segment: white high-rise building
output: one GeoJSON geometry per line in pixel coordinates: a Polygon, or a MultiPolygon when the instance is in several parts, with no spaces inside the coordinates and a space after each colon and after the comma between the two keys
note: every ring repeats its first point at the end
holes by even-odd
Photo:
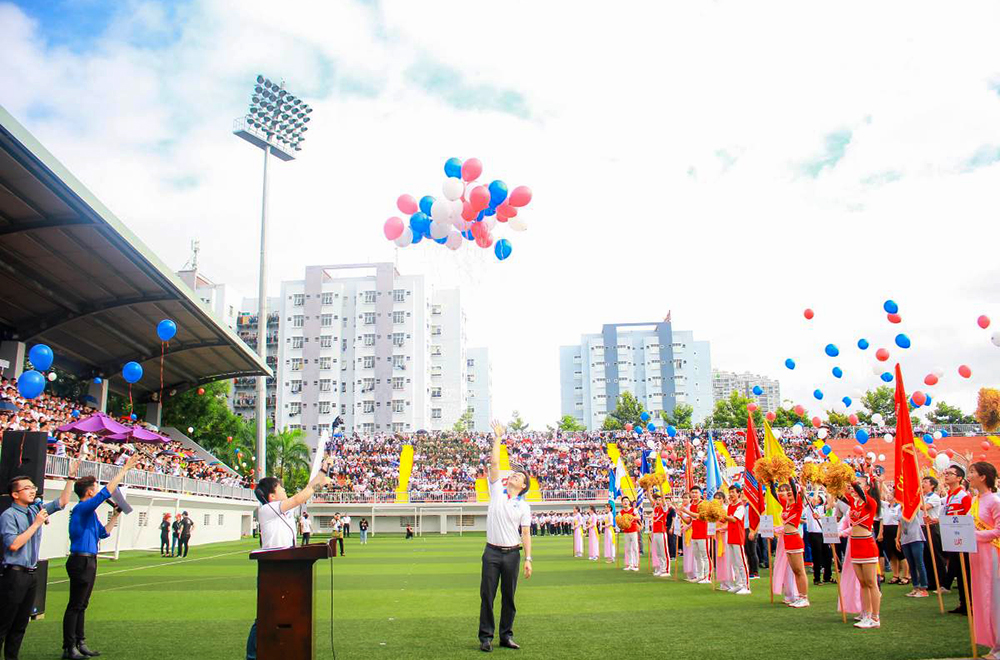
{"type": "Polygon", "coordinates": [[[194,291],[199,299],[210,311],[214,312],[220,321],[232,329],[236,328],[237,321],[243,299],[241,294],[229,285],[214,283],[196,268],[176,272],[177,276],[194,291]]]}
{"type": "Polygon", "coordinates": [[[311,446],[339,415],[347,432],[410,432],[451,428],[466,408],[467,386],[465,323],[459,290],[430,291],[422,276],[402,276],[391,263],[307,267],[304,279],[281,284],[276,428],[303,428],[311,446]]]}
{"type": "Polygon", "coordinates": [[[561,415],[571,415],[592,430],[600,429],[608,413],[615,409],[619,395],[630,391],[652,415],[654,425],[662,424],[660,413],[664,411],[672,412],[677,404],[684,403],[693,407],[693,421],[699,422],[709,415],[713,409],[710,348],[708,341],[695,341],[691,331],[674,331],[669,319],[661,322],[614,324],[605,324],[601,333],[582,335],[580,345],[560,347],[561,415]]]}
{"type": "Polygon", "coordinates": [[[713,370],[712,374],[713,400],[717,401],[728,398],[734,392],[757,403],[764,412],[775,411],[781,406],[780,385],[778,380],[747,372],[741,373],[713,370]],[[753,390],[756,385],[761,388],[761,395],[754,394],[753,390]]]}
{"type": "Polygon", "coordinates": [[[482,432],[489,430],[492,417],[492,373],[488,348],[468,348],[466,361],[468,386],[466,410],[471,414],[472,422],[470,430],[482,432]]]}

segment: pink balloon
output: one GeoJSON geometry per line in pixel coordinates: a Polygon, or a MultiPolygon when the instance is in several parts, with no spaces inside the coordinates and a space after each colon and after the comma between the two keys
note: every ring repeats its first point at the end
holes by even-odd
{"type": "Polygon", "coordinates": [[[927,451],[929,457],[933,459],[934,458],[938,455],[938,451],[933,447],[929,447],[927,451]]]}
{"type": "Polygon", "coordinates": [[[984,451],[988,451],[991,447],[991,443],[987,440],[985,440],[981,442],[981,446],[984,451]]]}
{"type": "Polygon", "coordinates": [[[859,420],[858,419],[857,415],[852,413],[848,416],[849,421],[852,426],[857,425],[859,420]]]}
{"type": "Polygon", "coordinates": [[[462,165],[461,171],[462,179],[468,182],[476,180],[481,175],[483,167],[481,161],[475,158],[469,158],[462,165]]]}
{"type": "Polygon", "coordinates": [[[860,456],[864,454],[864,450],[862,446],[860,445],[855,445],[853,449],[856,454],[860,456]]]}
{"type": "Polygon", "coordinates": [[[915,391],[912,395],[913,402],[918,406],[923,406],[926,402],[926,396],[923,392],[919,391],[915,391]]]}
{"type": "Polygon", "coordinates": [[[774,412],[770,411],[766,413],[765,417],[769,422],[773,422],[776,418],[776,414],[774,412]]]}
{"type": "Polygon", "coordinates": [[[383,228],[385,237],[389,240],[394,240],[400,236],[403,232],[404,226],[403,221],[397,217],[391,217],[385,221],[384,228],[383,228]]]}
{"type": "Polygon", "coordinates": [[[489,190],[484,186],[477,186],[470,192],[470,202],[473,209],[477,212],[487,208],[489,206],[490,198],[489,190]]]}
{"type": "Polygon", "coordinates": [[[890,354],[888,350],[884,348],[881,348],[876,351],[876,356],[877,360],[884,362],[888,360],[890,356],[890,354]]]}
{"type": "Polygon", "coordinates": [[[972,374],[971,368],[966,365],[961,365],[958,369],[958,374],[964,378],[970,378],[972,374]]]}
{"type": "Polygon", "coordinates": [[[411,195],[403,194],[398,197],[397,202],[397,207],[403,214],[411,215],[419,211],[419,207],[415,199],[411,195]]]}
{"type": "Polygon", "coordinates": [[[822,420],[817,416],[816,416],[812,418],[812,425],[816,428],[820,428],[822,425],[822,420]]]}
{"type": "Polygon", "coordinates": [[[530,188],[526,186],[518,186],[511,191],[508,198],[508,203],[514,207],[522,207],[527,205],[532,199],[532,192],[530,188]]]}
{"type": "Polygon", "coordinates": [[[472,221],[476,218],[477,212],[473,207],[471,202],[467,200],[463,200],[463,205],[462,216],[463,220],[472,221]]]}
{"type": "Polygon", "coordinates": [[[929,374],[924,378],[924,383],[928,386],[933,386],[937,384],[939,380],[935,374],[929,374]]]}
{"type": "Polygon", "coordinates": [[[512,217],[516,217],[517,213],[517,209],[509,205],[509,202],[505,202],[497,207],[496,211],[496,215],[499,221],[503,222],[512,217]]]}
{"type": "Polygon", "coordinates": [[[989,327],[990,323],[990,319],[987,315],[982,315],[977,318],[977,323],[980,328],[985,329],[989,327]]]}
{"type": "Polygon", "coordinates": [[[751,402],[746,405],[748,412],[752,413],[756,411],[758,407],[759,406],[755,403],[751,402]]]}

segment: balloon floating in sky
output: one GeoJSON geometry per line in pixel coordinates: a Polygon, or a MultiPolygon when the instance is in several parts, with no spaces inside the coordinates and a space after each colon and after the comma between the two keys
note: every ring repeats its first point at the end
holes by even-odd
{"type": "Polygon", "coordinates": [[[765,418],[766,418],[768,422],[772,422],[776,419],[776,415],[773,411],[769,411],[765,414],[765,418]]]}
{"type": "Polygon", "coordinates": [[[960,376],[967,379],[971,377],[972,373],[971,369],[966,365],[962,365],[958,367],[958,372],[960,376]]]}
{"type": "Polygon", "coordinates": [[[838,367],[834,367],[832,370],[832,375],[836,378],[842,378],[843,374],[842,368],[838,367]]]}
{"type": "Polygon", "coordinates": [[[666,428],[668,436],[672,438],[673,437],[675,437],[677,433],[677,428],[672,425],[668,425],[666,428]]]}
{"type": "Polygon", "coordinates": [[[884,302],[883,306],[883,310],[888,314],[893,314],[898,313],[899,308],[896,302],[890,299],[889,299],[884,302]]]}
{"type": "Polygon", "coordinates": [[[902,319],[898,314],[891,313],[886,316],[890,323],[897,324],[901,323],[902,319]]]}
{"type": "Polygon", "coordinates": [[[788,358],[789,359],[786,359],[784,365],[785,363],[786,368],[791,369],[789,370],[794,370],[796,365],[794,360],[790,358],[788,358]]]}
{"type": "Polygon", "coordinates": [[[864,444],[868,442],[869,438],[869,434],[866,430],[862,429],[858,429],[855,436],[859,443],[864,444]]]}
{"type": "Polygon", "coordinates": [[[814,311],[810,308],[808,308],[804,310],[803,314],[805,318],[805,319],[810,320],[814,318],[814,311]]]}
{"type": "Polygon", "coordinates": [[[885,372],[881,374],[881,380],[882,380],[887,383],[892,382],[893,378],[893,374],[889,372],[885,372]]]}
{"type": "Polygon", "coordinates": [[[819,389],[815,389],[813,393],[814,398],[818,400],[822,400],[824,396],[823,392],[819,389]]]}
{"type": "Polygon", "coordinates": [[[499,224],[505,224],[513,231],[525,231],[528,225],[518,214],[532,199],[531,189],[522,185],[509,190],[506,183],[498,179],[486,184],[476,184],[483,171],[482,163],[473,157],[463,162],[457,158],[449,158],[444,165],[445,179],[441,188],[442,198],[426,195],[417,200],[409,194],[400,195],[396,201],[397,209],[409,219],[392,216],[383,223],[383,235],[398,247],[404,248],[428,239],[453,251],[460,249],[466,240],[483,249],[492,248],[497,259],[502,262],[511,256],[512,248],[509,239],[497,237],[499,224]]]}
{"type": "Polygon", "coordinates": [[[827,344],[824,350],[827,356],[832,357],[837,357],[839,354],[839,349],[833,344],[827,344]]]}
{"type": "Polygon", "coordinates": [[[857,415],[852,413],[852,414],[848,416],[849,422],[852,426],[856,426],[858,424],[859,420],[857,416],[857,415]]]}
{"type": "Polygon", "coordinates": [[[895,340],[896,345],[901,348],[906,349],[911,348],[911,339],[905,334],[901,333],[896,335],[895,340]]]}
{"type": "Polygon", "coordinates": [[[842,398],[843,405],[848,408],[852,405],[852,401],[850,397],[846,396],[842,398]]]}
{"type": "Polygon", "coordinates": [[[924,381],[925,385],[929,386],[933,386],[937,384],[939,380],[938,376],[932,373],[925,376],[924,381]]]}
{"type": "Polygon", "coordinates": [[[793,407],[793,412],[797,415],[801,417],[805,414],[805,410],[803,405],[797,405],[793,407]]]}
{"type": "Polygon", "coordinates": [[[881,348],[876,351],[876,357],[878,361],[884,362],[888,360],[890,356],[889,352],[886,348],[881,348]]]}
{"type": "Polygon", "coordinates": [[[911,397],[914,404],[918,407],[923,406],[926,401],[926,396],[923,392],[919,391],[915,391],[911,397]]]}
{"type": "Polygon", "coordinates": [[[977,322],[978,326],[982,329],[988,328],[990,324],[990,319],[987,315],[982,315],[978,317],[977,322]]]}
{"type": "Polygon", "coordinates": [[[762,388],[758,385],[755,385],[752,390],[753,394],[757,396],[760,396],[763,392],[762,388]]]}
{"type": "Polygon", "coordinates": [[[869,347],[869,342],[864,338],[862,338],[858,340],[857,345],[860,350],[867,350],[869,347]]]}

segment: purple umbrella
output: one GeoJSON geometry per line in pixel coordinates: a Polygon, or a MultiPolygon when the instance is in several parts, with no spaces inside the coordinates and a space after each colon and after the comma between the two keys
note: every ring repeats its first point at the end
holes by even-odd
{"type": "Polygon", "coordinates": [[[62,432],[85,433],[95,433],[103,435],[124,433],[129,431],[129,427],[118,422],[104,413],[99,412],[88,417],[75,420],[59,428],[58,431],[62,432]]]}
{"type": "Polygon", "coordinates": [[[124,432],[105,436],[101,438],[102,442],[128,442],[137,443],[164,444],[170,441],[163,436],[138,426],[129,428],[124,432]]]}

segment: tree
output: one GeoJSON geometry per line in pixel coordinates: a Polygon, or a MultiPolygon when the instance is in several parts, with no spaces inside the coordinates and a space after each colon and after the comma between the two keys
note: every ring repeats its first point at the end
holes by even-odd
{"type": "Polygon", "coordinates": [[[474,422],[473,414],[468,410],[466,410],[455,423],[452,429],[455,433],[462,434],[466,433],[473,428],[474,422]]]}
{"type": "Polygon", "coordinates": [[[797,423],[807,427],[811,425],[811,421],[808,415],[808,411],[804,411],[803,415],[797,415],[792,408],[787,409],[779,407],[775,412],[775,420],[772,425],[777,428],[789,428],[797,423]]]}
{"type": "Polygon", "coordinates": [[[310,449],[303,440],[305,433],[301,429],[291,430],[287,428],[282,431],[267,438],[267,453],[266,457],[267,473],[277,477],[282,480],[287,488],[294,489],[295,484],[291,483],[297,470],[309,470],[310,449]]]}
{"type": "Polygon", "coordinates": [[[862,424],[871,424],[871,419],[874,414],[881,414],[884,420],[883,424],[887,426],[894,426],[896,422],[895,405],[895,389],[887,385],[883,385],[874,390],[867,391],[861,398],[861,403],[865,410],[860,411],[857,415],[862,424]]]}
{"type": "Polygon", "coordinates": [[[980,389],[978,396],[978,404],[975,417],[986,432],[992,432],[1000,427],[1000,390],[985,387],[980,389]]]}
{"type": "Polygon", "coordinates": [[[586,426],[571,415],[567,414],[560,419],[557,425],[559,430],[563,432],[568,432],[570,433],[586,431],[586,426]]]}
{"type": "Polygon", "coordinates": [[[529,424],[522,420],[517,410],[513,410],[512,418],[508,425],[508,429],[515,432],[522,432],[528,430],[529,424]]]}
{"type": "MultiPolygon", "coordinates": [[[[706,425],[717,428],[733,428],[746,427],[748,414],[747,406],[751,401],[737,392],[733,392],[728,399],[721,399],[716,402],[712,413],[706,420],[706,425]]],[[[753,413],[754,423],[759,426],[763,424],[763,415],[758,407],[753,413]]]]}
{"type": "Polygon", "coordinates": [[[692,428],[692,421],[694,409],[691,405],[684,403],[678,403],[675,406],[672,414],[664,410],[660,413],[665,424],[673,426],[680,429],[688,429],[692,428]]]}
{"type": "Polygon", "coordinates": [[[623,429],[626,424],[631,424],[635,427],[646,426],[641,417],[642,413],[646,412],[644,407],[631,392],[626,391],[618,396],[615,410],[609,413],[605,420],[604,425],[605,430],[616,430],[623,429]],[[609,419],[615,420],[610,423],[609,419]],[[608,427],[609,423],[613,427],[608,427]]]}
{"type": "Polygon", "coordinates": [[[601,429],[603,431],[619,431],[624,429],[624,427],[618,419],[608,414],[604,419],[601,429]]]}
{"type": "Polygon", "coordinates": [[[943,401],[938,401],[932,411],[927,414],[927,420],[933,424],[940,425],[967,424],[976,424],[976,417],[970,415],[966,415],[956,406],[952,406],[943,401]]]}
{"type": "Polygon", "coordinates": [[[189,427],[193,427],[194,431],[188,435],[196,442],[213,453],[226,449],[228,436],[236,436],[246,424],[240,417],[229,410],[226,398],[231,384],[230,380],[221,380],[202,386],[205,394],[199,395],[197,389],[193,388],[171,397],[167,397],[163,407],[162,426],[172,426],[185,431],[189,427]]]}
{"type": "Polygon", "coordinates": [[[832,426],[839,427],[849,427],[851,424],[848,415],[844,413],[839,413],[832,410],[826,411],[828,423],[832,426]]]}

